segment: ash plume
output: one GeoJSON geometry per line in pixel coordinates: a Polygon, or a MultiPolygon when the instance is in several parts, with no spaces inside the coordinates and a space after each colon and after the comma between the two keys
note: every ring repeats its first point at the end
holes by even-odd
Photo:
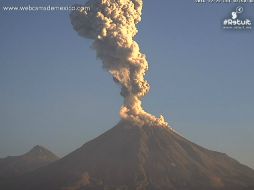
{"type": "MultiPolygon", "coordinates": [[[[168,123],[164,120],[163,115],[158,118],[147,112],[142,108],[142,98],[149,92],[150,86],[144,77],[148,69],[148,63],[145,55],[141,53],[138,43],[133,39],[138,31],[136,26],[141,20],[143,1],[141,0],[90,0],[83,6],[92,8],[88,11],[80,10],[72,11],[70,15],[71,23],[80,36],[93,40],[92,46],[96,51],[97,57],[101,59],[103,64],[103,68],[107,70],[112,75],[115,82],[121,86],[121,94],[124,98],[124,103],[120,110],[120,116],[122,120],[126,121],[138,126],[142,126],[146,125],[151,126],[156,126],[169,127],[168,123]]],[[[80,7],[82,5],[75,5],[76,7],[80,7]]]]}

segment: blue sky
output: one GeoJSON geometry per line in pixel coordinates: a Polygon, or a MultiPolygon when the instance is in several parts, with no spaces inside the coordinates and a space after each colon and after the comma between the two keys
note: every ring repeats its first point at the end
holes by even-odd
{"type": "MultiPolygon", "coordinates": [[[[226,31],[221,28],[221,22],[224,18],[229,17],[232,10],[240,4],[212,4],[198,5],[191,1],[160,1],[144,1],[143,21],[138,25],[139,33],[136,38],[147,57],[150,65],[150,69],[146,76],[151,86],[151,90],[149,94],[144,100],[143,104],[146,110],[156,115],[163,114],[171,125],[188,139],[207,148],[223,152],[254,168],[254,90],[253,86],[254,76],[253,54],[254,42],[254,31],[226,31]]],[[[119,120],[118,112],[122,102],[119,87],[114,84],[110,75],[101,68],[101,62],[95,58],[95,52],[90,48],[91,42],[78,36],[70,24],[68,12],[4,12],[1,9],[0,14],[0,109],[0,157],[22,154],[37,144],[44,146],[61,156],[65,155],[105,131],[113,127],[119,120]]],[[[52,4],[49,0],[36,2],[28,1],[9,1],[5,0],[0,2],[1,7],[4,5],[67,5],[83,1],[56,1],[52,4]]],[[[254,20],[254,5],[244,4],[244,10],[243,16],[254,20]]]]}

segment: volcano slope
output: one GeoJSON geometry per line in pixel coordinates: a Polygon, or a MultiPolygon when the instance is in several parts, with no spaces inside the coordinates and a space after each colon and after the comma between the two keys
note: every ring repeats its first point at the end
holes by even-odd
{"type": "Polygon", "coordinates": [[[208,150],[189,141],[168,128],[156,127],[138,127],[125,123],[120,123],[110,130],[79,148],[62,159],[21,177],[17,180],[5,185],[0,189],[11,190],[115,190],[254,190],[254,171],[246,166],[231,158],[225,154],[208,150]]]}

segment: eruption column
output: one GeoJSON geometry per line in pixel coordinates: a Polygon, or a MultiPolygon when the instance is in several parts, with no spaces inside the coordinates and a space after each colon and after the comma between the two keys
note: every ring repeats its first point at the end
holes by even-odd
{"type": "MultiPolygon", "coordinates": [[[[139,45],[133,40],[138,31],[136,26],[141,20],[143,1],[141,0],[90,0],[85,5],[85,7],[91,7],[90,11],[75,11],[71,12],[70,17],[73,28],[77,31],[80,36],[87,38],[92,39],[93,43],[92,47],[96,50],[97,57],[101,59],[103,64],[103,68],[107,70],[113,76],[113,80],[121,86],[121,94],[124,98],[124,102],[121,108],[120,113],[122,120],[126,121],[138,126],[142,126],[146,125],[151,126],[155,126],[168,127],[168,123],[164,119],[162,115],[158,118],[149,113],[145,112],[142,107],[142,99],[149,91],[150,87],[144,76],[148,69],[148,63],[145,55],[140,52],[139,45]]],[[[75,7],[79,7],[82,5],[75,5],[75,7]]]]}

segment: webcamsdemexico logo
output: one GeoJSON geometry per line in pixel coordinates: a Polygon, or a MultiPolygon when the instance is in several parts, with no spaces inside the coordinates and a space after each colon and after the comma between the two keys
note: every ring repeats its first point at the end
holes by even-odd
{"type": "Polygon", "coordinates": [[[223,28],[226,29],[232,29],[239,30],[245,29],[243,30],[248,30],[252,29],[252,21],[248,18],[244,18],[243,16],[244,8],[240,6],[238,6],[233,12],[232,10],[230,17],[232,18],[227,18],[223,20],[223,28]]]}

